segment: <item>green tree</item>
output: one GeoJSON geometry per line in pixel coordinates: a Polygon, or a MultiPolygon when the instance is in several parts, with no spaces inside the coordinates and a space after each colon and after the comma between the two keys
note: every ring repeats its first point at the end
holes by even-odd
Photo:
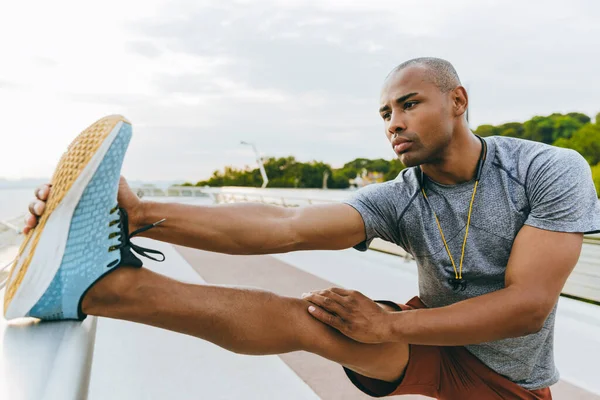
{"type": "Polygon", "coordinates": [[[474,132],[478,135],[482,137],[492,136],[499,135],[498,130],[499,129],[494,126],[490,125],[481,125],[477,127],[474,132]]]}
{"type": "MultiPolygon", "coordinates": [[[[480,125],[474,132],[481,136],[507,136],[532,140],[577,150],[593,167],[594,180],[598,190],[600,186],[600,113],[595,116],[595,123],[585,114],[573,112],[566,114],[555,113],[548,116],[536,116],[523,123],[510,122],[496,126],[490,125],[480,125]]],[[[310,188],[322,188],[324,173],[328,174],[327,188],[349,188],[349,179],[354,179],[364,171],[383,173],[385,181],[395,179],[405,167],[397,158],[392,160],[357,158],[336,169],[321,161],[300,162],[292,156],[276,158],[272,157],[262,160],[269,179],[269,187],[310,188]]],[[[222,171],[216,170],[208,180],[196,182],[196,186],[246,186],[259,187],[263,184],[259,168],[246,167],[240,170],[227,165],[222,171]]]]}
{"type": "Polygon", "coordinates": [[[381,159],[369,160],[369,161],[366,166],[367,170],[374,172],[379,172],[384,173],[384,174],[388,172],[390,168],[390,162],[384,159],[379,158],[381,159]]]}
{"type": "Polygon", "coordinates": [[[498,134],[502,136],[507,136],[511,137],[522,138],[524,134],[524,128],[523,124],[516,122],[510,122],[502,125],[498,126],[498,134]]]}
{"type": "Polygon", "coordinates": [[[332,170],[332,174],[328,180],[328,188],[335,189],[345,189],[350,186],[349,179],[340,169],[332,170]]]}
{"type": "MultiPolygon", "coordinates": [[[[331,177],[331,167],[325,163],[314,161],[308,163],[303,163],[300,168],[301,172],[301,179],[297,187],[304,188],[321,188],[323,185],[323,181],[324,173],[328,173],[329,177],[331,177]]],[[[328,187],[331,180],[328,177],[328,187]]]]}
{"type": "MultiPolygon", "coordinates": [[[[552,142],[553,142],[560,138],[564,138],[568,139],[572,137],[575,132],[580,128],[588,122],[582,124],[581,119],[577,119],[570,116],[557,116],[554,120],[553,138],[552,142]]],[[[589,123],[589,116],[587,119],[589,123]]]]}
{"type": "MultiPolygon", "coordinates": [[[[345,164],[342,168],[334,169],[329,165],[320,161],[314,161],[303,163],[290,156],[279,158],[272,157],[263,160],[264,167],[269,179],[268,187],[276,188],[322,188],[324,175],[327,174],[327,188],[349,188],[349,179],[353,179],[364,170],[383,173],[386,180],[395,178],[404,167],[399,160],[392,160],[378,159],[372,160],[364,158],[357,159],[345,164]]],[[[237,169],[227,165],[222,171],[216,170],[208,180],[196,182],[197,186],[246,186],[261,187],[262,179],[258,168],[252,169],[248,167],[244,169],[237,169]]]]}
{"type": "Polygon", "coordinates": [[[560,138],[554,144],[555,146],[569,148],[576,150],[587,160],[590,165],[597,165],[600,161],[600,125],[592,124],[590,123],[577,130],[570,139],[560,138]]]}
{"type": "Polygon", "coordinates": [[[399,174],[402,170],[406,168],[403,164],[399,159],[395,159],[391,161],[390,160],[389,166],[390,165],[389,171],[384,175],[384,180],[387,181],[395,179],[399,174]]]}
{"type": "Polygon", "coordinates": [[[496,126],[488,125],[481,125],[474,132],[482,137],[495,135],[519,138],[551,144],[561,138],[569,139],[579,129],[590,122],[590,118],[586,114],[572,112],[567,114],[554,113],[548,116],[535,116],[529,120],[523,123],[515,122],[511,122],[496,126]]]}
{"type": "Polygon", "coordinates": [[[531,119],[527,121],[523,124],[524,128],[524,134],[523,138],[526,139],[545,143],[549,144],[553,142],[554,132],[554,123],[550,117],[535,116],[531,119]]]}
{"type": "Polygon", "coordinates": [[[600,198],[600,163],[592,167],[592,175],[598,197],[600,198]]]}
{"type": "Polygon", "coordinates": [[[575,112],[570,112],[572,113],[565,114],[568,116],[579,121],[581,125],[584,125],[591,122],[591,121],[590,117],[584,114],[575,112]]]}

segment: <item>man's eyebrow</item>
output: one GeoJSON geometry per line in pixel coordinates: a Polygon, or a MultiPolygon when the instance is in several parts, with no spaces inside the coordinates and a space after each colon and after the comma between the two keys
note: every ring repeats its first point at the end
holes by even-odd
{"type": "Polygon", "coordinates": [[[390,107],[386,105],[384,106],[383,106],[379,109],[379,113],[381,113],[385,111],[389,111],[390,109],[390,107]]]}
{"type": "Polygon", "coordinates": [[[407,94],[396,99],[396,102],[397,104],[401,104],[410,98],[418,94],[417,92],[413,92],[408,94],[407,94]]]}
{"type": "MultiPolygon", "coordinates": [[[[397,98],[395,102],[398,104],[401,104],[410,98],[418,94],[417,92],[413,92],[408,94],[407,94],[397,98]]],[[[379,109],[379,113],[383,112],[384,111],[389,111],[390,109],[391,108],[387,105],[384,106],[383,106],[379,109]]]]}

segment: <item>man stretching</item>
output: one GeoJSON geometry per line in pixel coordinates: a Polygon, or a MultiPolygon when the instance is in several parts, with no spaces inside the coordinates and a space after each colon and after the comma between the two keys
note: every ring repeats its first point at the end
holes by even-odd
{"type": "Polygon", "coordinates": [[[560,379],[553,361],[554,321],[558,297],[580,254],[583,233],[600,231],[600,211],[588,164],[577,152],[530,141],[504,137],[479,138],[470,131],[466,118],[468,96],[450,62],[434,58],[419,58],[400,64],[385,79],[378,108],[388,139],[405,168],[395,180],[365,187],[344,203],[288,209],[258,204],[207,206],[157,203],[139,200],[118,174],[132,132],[129,122],[120,116],[105,117],[78,136],[60,161],[51,184],[40,187],[27,222],[28,235],[13,266],[5,295],[6,318],[30,316],[46,319],[83,319],[87,314],[139,322],[199,337],[235,352],[245,354],[273,354],[306,350],[341,364],[354,384],[369,395],[418,394],[444,399],[551,399],[549,387],[560,379]],[[182,283],[144,269],[132,251],[154,259],[162,254],[130,243],[135,234],[178,245],[228,254],[264,254],[317,249],[367,249],[372,239],[378,237],[397,244],[415,257],[419,270],[419,295],[405,304],[375,302],[355,291],[333,288],[308,294],[301,300],[258,290],[182,283]]]}

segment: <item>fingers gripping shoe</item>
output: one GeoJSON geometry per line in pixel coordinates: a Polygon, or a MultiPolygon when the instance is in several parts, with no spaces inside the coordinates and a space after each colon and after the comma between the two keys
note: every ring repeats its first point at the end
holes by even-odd
{"type": "Polygon", "coordinates": [[[160,261],[164,261],[164,255],[158,251],[142,248],[130,242],[131,237],[155,226],[162,221],[143,228],[130,235],[128,231],[128,217],[126,212],[117,205],[118,184],[122,162],[132,134],[131,124],[121,116],[110,116],[97,121],[76,138],[62,157],[52,179],[52,192],[46,204],[46,209],[36,228],[27,235],[11,268],[5,293],[4,310],[7,319],[29,316],[47,320],[75,319],[82,320],[87,316],[81,311],[81,302],[85,294],[99,279],[123,265],[142,267],[142,262],[132,252],[160,261]],[[153,258],[147,253],[160,254],[162,259],[153,258]]]}

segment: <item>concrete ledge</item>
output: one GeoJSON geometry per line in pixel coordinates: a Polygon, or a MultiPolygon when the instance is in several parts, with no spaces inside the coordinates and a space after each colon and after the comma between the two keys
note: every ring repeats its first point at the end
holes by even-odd
{"type": "MultiPolygon", "coordinates": [[[[89,317],[83,322],[74,321],[41,323],[33,319],[24,319],[8,322],[0,316],[0,399],[21,400],[44,400],[48,399],[81,400],[87,397],[96,328],[96,317],[89,317]]],[[[5,296],[2,289],[0,296],[5,296]]]]}

